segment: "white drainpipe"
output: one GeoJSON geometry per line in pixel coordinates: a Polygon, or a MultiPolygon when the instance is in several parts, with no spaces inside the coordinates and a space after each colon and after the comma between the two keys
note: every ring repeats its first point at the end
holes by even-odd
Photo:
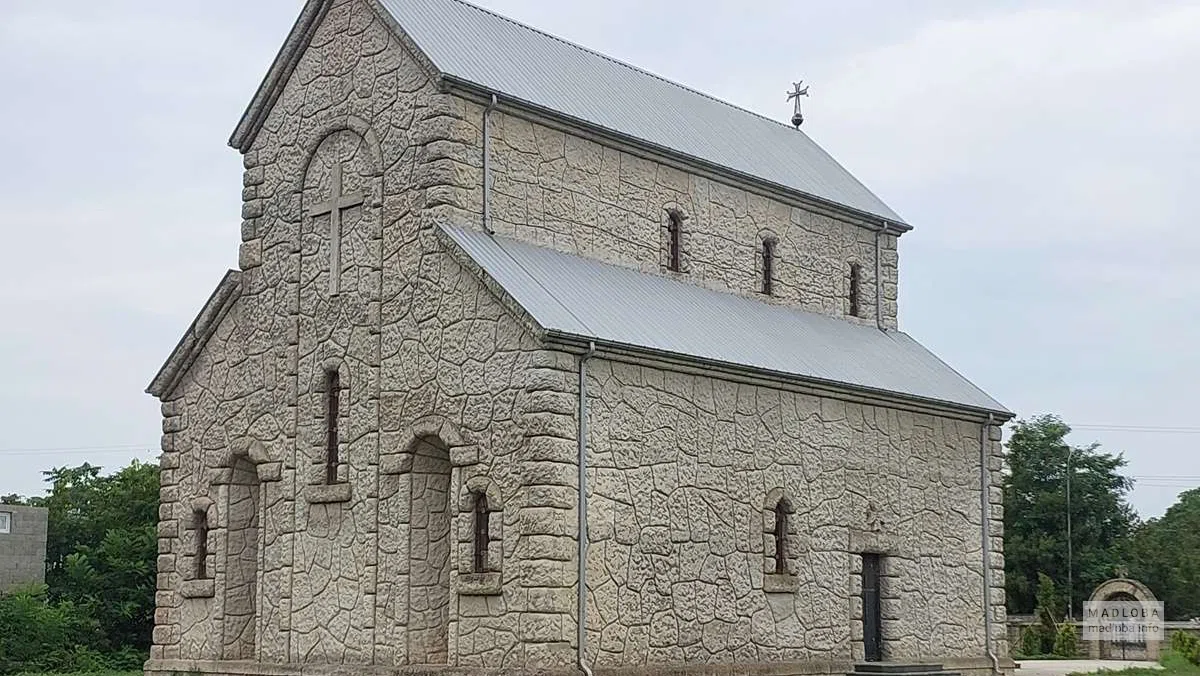
{"type": "Polygon", "coordinates": [[[578,515],[577,614],[577,658],[580,671],[586,676],[594,676],[587,659],[586,646],[587,590],[586,572],[588,545],[587,518],[588,512],[586,471],[587,467],[587,405],[586,382],[586,363],[595,353],[595,343],[590,340],[587,352],[580,357],[578,375],[578,496],[577,511],[578,515]]]}

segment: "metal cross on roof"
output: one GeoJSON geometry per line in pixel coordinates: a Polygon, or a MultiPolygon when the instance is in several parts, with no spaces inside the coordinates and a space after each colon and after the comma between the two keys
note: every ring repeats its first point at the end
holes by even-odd
{"type": "Polygon", "coordinates": [[[808,86],[801,88],[803,81],[793,83],[794,89],[788,93],[787,101],[795,100],[794,111],[792,118],[792,124],[798,129],[803,122],[804,118],[801,110],[800,99],[801,96],[808,97],[808,86]]]}

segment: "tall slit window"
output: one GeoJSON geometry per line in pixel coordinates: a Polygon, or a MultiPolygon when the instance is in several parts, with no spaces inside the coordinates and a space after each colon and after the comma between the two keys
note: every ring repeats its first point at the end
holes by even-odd
{"type": "Polygon", "coordinates": [[[490,538],[489,509],[486,495],[482,491],[474,493],[473,508],[473,555],[472,566],[473,572],[482,573],[487,571],[487,554],[490,538]]]}
{"type": "Polygon", "coordinates": [[[773,295],[773,285],[775,254],[776,245],[774,240],[768,238],[763,240],[761,249],[762,265],[762,271],[761,290],[763,294],[769,295],[773,295]]]}
{"type": "Polygon", "coordinates": [[[849,314],[856,317],[860,315],[861,297],[861,266],[855,262],[850,265],[849,305],[849,314]]]}
{"type": "Polygon", "coordinates": [[[775,523],[774,532],[775,553],[774,557],[775,569],[775,574],[787,574],[787,543],[789,506],[785,500],[781,499],[774,508],[775,523]]]}
{"type": "Polygon", "coordinates": [[[326,430],[325,447],[326,481],[330,484],[337,483],[337,473],[339,462],[339,431],[338,426],[340,406],[340,375],[337,369],[328,369],[325,375],[325,409],[326,430]]]}
{"type": "Polygon", "coordinates": [[[193,525],[195,541],[194,560],[194,575],[195,579],[203,580],[208,578],[208,572],[207,568],[209,527],[207,510],[196,509],[193,514],[193,525]]]}
{"type": "Polygon", "coordinates": [[[667,228],[668,242],[668,268],[669,270],[678,272],[682,270],[682,228],[683,216],[677,211],[670,211],[668,214],[668,224],[667,228]]]}

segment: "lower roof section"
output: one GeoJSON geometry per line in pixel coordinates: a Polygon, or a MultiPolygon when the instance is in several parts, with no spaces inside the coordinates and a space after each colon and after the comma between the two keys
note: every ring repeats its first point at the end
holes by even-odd
{"type": "Polygon", "coordinates": [[[890,331],[702,287],[492,235],[472,229],[442,225],[441,230],[548,333],[620,345],[709,363],[715,362],[875,393],[882,393],[992,413],[1008,419],[1012,413],[902,331],[890,331]]]}

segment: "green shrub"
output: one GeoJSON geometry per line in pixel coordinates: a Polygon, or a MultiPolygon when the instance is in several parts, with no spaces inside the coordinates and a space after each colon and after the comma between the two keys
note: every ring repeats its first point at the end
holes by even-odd
{"type": "Polygon", "coordinates": [[[1021,654],[1025,656],[1036,656],[1043,655],[1049,652],[1047,636],[1042,626],[1038,624],[1034,624],[1025,628],[1021,636],[1021,654]]]}
{"type": "Polygon", "coordinates": [[[1065,622],[1059,625],[1054,641],[1053,648],[1053,654],[1060,657],[1073,657],[1077,655],[1078,635],[1075,625],[1065,622]]]}
{"type": "Polygon", "coordinates": [[[139,670],[147,654],[132,648],[126,648],[105,652],[89,647],[100,627],[90,607],[66,601],[49,601],[45,584],[19,588],[0,595],[0,675],[21,672],[103,672],[139,670]]]}
{"type": "Polygon", "coordinates": [[[1172,634],[1170,644],[1173,651],[1186,658],[1194,664],[1200,665],[1200,639],[1195,635],[1185,631],[1177,631],[1172,634]]]}

